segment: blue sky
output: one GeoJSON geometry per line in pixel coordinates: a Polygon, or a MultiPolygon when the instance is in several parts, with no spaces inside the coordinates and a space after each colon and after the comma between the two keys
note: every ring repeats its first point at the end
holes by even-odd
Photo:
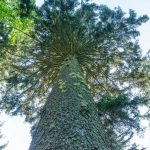
{"type": "MultiPolygon", "coordinates": [[[[1,116],[1,120],[4,121],[5,121],[2,131],[5,136],[5,141],[9,141],[9,143],[5,150],[28,150],[29,145],[31,140],[30,133],[30,126],[29,124],[24,122],[24,118],[22,117],[10,117],[6,115],[2,114],[1,116]]],[[[105,4],[112,8],[119,6],[126,12],[131,8],[136,11],[138,15],[141,15],[146,14],[150,16],[150,0],[105,0],[93,0],[93,2],[96,2],[101,4],[105,4]]],[[[139,38],[140,44],[143,50],[143,54],[144,53],[149,49],[150,49],[150,39],[149,41],[150,33],[150,21],[149,21],[141,27],[139,28],[141,33],[141,35],[139,38]]],[[[150,130],[147,130],[144,137],[140,138],[136,137],[134,139],[138,144],[142,144],[150,149],[150,130]]],[[[142,121],[142,125],[144,126],[148,126],[148,122],[146,121],[142,121]]],[[[43,0],[37,0],[37,3],[38,5],[42,4],[43,0]]],[[[144,109],[141,110],[144,111],[144,109]]]]}

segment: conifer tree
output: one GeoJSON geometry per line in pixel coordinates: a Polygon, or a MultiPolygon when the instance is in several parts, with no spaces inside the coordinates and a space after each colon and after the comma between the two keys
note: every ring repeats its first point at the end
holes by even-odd
{"type": "MultiPolygon", "coordinates": [[[[1,41],[1,62],[2,72],[0,77],[3,87],[1,89],[3,96],[0,102],[0,108],[14,115],[20,114],[26,116],[26,120],[34,123],[33,130],[33,140],[31,144],[30,150],[53,149],[77,149],[81,150],[85,149],[89,150],[93,149],[103,150],[116,149],[122,149],[131,138],[133,134],[132,130],[141,131],[139,120],[142,118],[149,118],[149,112],[141,116],[139,110],[139,106],[150,106],[149,101],[149,85],[150,78],[149,61],[149,55],[143,57],[138,41],[139,32],[138,27],[149,19],[146,15],[138,17],[134,10],[130,10],[127,16],[119,6],[113,10],[104,5],[99,5],[88,1],[68,0],[45,0],[44,4],[39,8],[35,6],[33,1],[19,1],[16,6],[19,9],[14,14],[18,20],[12,24],[10,14],[5,19],[1,19],[2,28],[0,43],[1,41]],[[133,92],[135,89],[139,91],[138,95],[133,92]]],[[[3,6],[0,10],[4,10],[3,6]]]]}

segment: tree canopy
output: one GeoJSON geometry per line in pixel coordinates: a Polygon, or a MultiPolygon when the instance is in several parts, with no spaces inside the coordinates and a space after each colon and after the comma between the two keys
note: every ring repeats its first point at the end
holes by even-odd
{"type": "Polygon", "coordinates": [[[88,85],[93,95],[99,113],[99,117],[102,121],[106,128],[107,133],[115,137],[124,144],[133,136],[133,129],[137,131],[141,131],[140,122],[140,118],[149,118],[150,116],[148,112],[141,117],[138,107],[143,106],[150,107],[149,99],[150,97],[149,93],[150,77],[150,59],[149,54],[142,56],[142,52],[138,40],[139,33],[138,28],[149,19],[146,15],[138,17],[135,11],[131,9],[126,13],[119,7],[111,9],[104,5],[99,5],[86,0],[79,1],[77,0],[45,0],[44,4],[40,7],[36,7],[34,1],[28,0],[20,0],[10,1],[8,0],[0,2],[0,10],[2,14],[0,18],[0,46],[1,50],[0,55],[0,66],[1,72],[0,76],[1,84],[1,91],[2,97],[0,101],[0,108],[14,115],[20,114],[26,116],[26,120],[32,122],[38,119],[38,115],[56,81],[63,62],[72,57],[76,57],[81,67],[88,85]],[[137,93],[134,92],[136,89],[137,93]]]}

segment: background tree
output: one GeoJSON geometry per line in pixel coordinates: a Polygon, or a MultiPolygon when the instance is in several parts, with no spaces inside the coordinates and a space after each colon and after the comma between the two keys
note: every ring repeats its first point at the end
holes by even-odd
{"type": "MultiPolygon", "coordinates": [[[[0,56],[0,68],[1,72],[0,76],[0,80],[3,80],[5,75],[6,75],[7,70],[9,70],[9,64],[12,64],[14,59],[16,59],[15,57],[17,57],[14,55],[18,55],[20,54],[15,54],[19,52],[18,50],[17,52],[16,45],[17,45],[22,41],[28,37],[28,39],[30,35],[28,34],[32,27],[33,27],[33,23],[32,19],[26,17],[22,17],[22,14],[23,10],[19,8],[21,4],[22,1],[15,0],[13,1],[8,1],[10,0],[2,1],[4,0],[0,1],[0,11],[1,15],[0,20],[0,49],[1,47],[0,56]],[[13,56],[12,53],[15,53],[13,56]],[[10,59],[11,56],[13,59],[10,59]],[[6,61],[3,61],[4,60],[6,61]]],[[[33,4],[33,1],[31,1],[31,4],[33,4]]],[[[34,16],[34,13],[32,13],[32,16],[34,16]]]]}
{"type": "MultiPolygon", "coordinates": [[[[141,117],[139,110],[139,106],[145,106],[149,107],[149,77],[149,56],[143,58],[141,54],[141,49],[138,43],[137,37],[140,35],[137,29],[140,25],[148,20],[148,16],[137,17],[136,13],[132,10],[130,10],[128,16],[118,7],[113,10],[103,5],[99,5],[85,1],[79,2],[76,0],[70,0],[66,2],[65,0],[46,0],[44,4],[39,8],[33,9],[36,10],[28,15],[18,13],[14,15],[19,17],[19,21],[25,18],[30,21],[34,21],[34,25],[24,28],[26,32],[19,32],[24,31],[20,26],[19,31],[12,37],[16,38],[21,33],[23,36],[22,40],[14,40],[13,44],[13,48],[7,48],[4,41],[3,48],[4,55],[3,55],[1,63],[4,71],[1,75],[4,80],[2,92],[4,94],[0,104],[1,108],[15,115],[18,114],[23,114],[26,116],[26,120],[31,122],[39,119],[39,114],[48,97],[50,90],[58,82],[58,78],[62,65],[73,57],[75,57],[80,65],[85,80],[93,95],[99,114],[99,119],[104,124],[107,134],[112,136],[112,141],[120,143],[121,147],[127,143],[133,134],[132,130],[141,131],[139,120],[142,118],[149,118],[149,114],[147,113],[141,117]],[[136,88],[140,92],[137,94],[133,93],[136,88]],[[34,14],[36,11],[36,17],[34,14]]],[[[16,5],[21,7],[22,12],[31,10],[29,2],[21,1],[21,5],[16,5]]],[[[11,25],[5,25],[10,19],[9,17],[5,20],[3,20],[3,30],[9,27],[11,25]]],[[[8,31],[6,35],[11,35],[8,31]]],[[[8,43],[12,41],[10,37],[8,43]]]]}

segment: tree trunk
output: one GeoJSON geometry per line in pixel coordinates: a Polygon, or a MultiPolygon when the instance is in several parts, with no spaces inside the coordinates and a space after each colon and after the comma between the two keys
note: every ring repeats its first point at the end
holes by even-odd
{"type": "Polygon", "coordinates": [[[74,57],[64,63],[60,71],[57,84],[52,90],[47,101],[41,114],[41,118],[35,131],[33,135],[33,139],[30,146],[29,150],[112,150],[109,146],[108,141],[105,135],[102,127],[99,121],[96,108],[91,94],[89,89],[85,81],[78,62],[74,57]]]}

